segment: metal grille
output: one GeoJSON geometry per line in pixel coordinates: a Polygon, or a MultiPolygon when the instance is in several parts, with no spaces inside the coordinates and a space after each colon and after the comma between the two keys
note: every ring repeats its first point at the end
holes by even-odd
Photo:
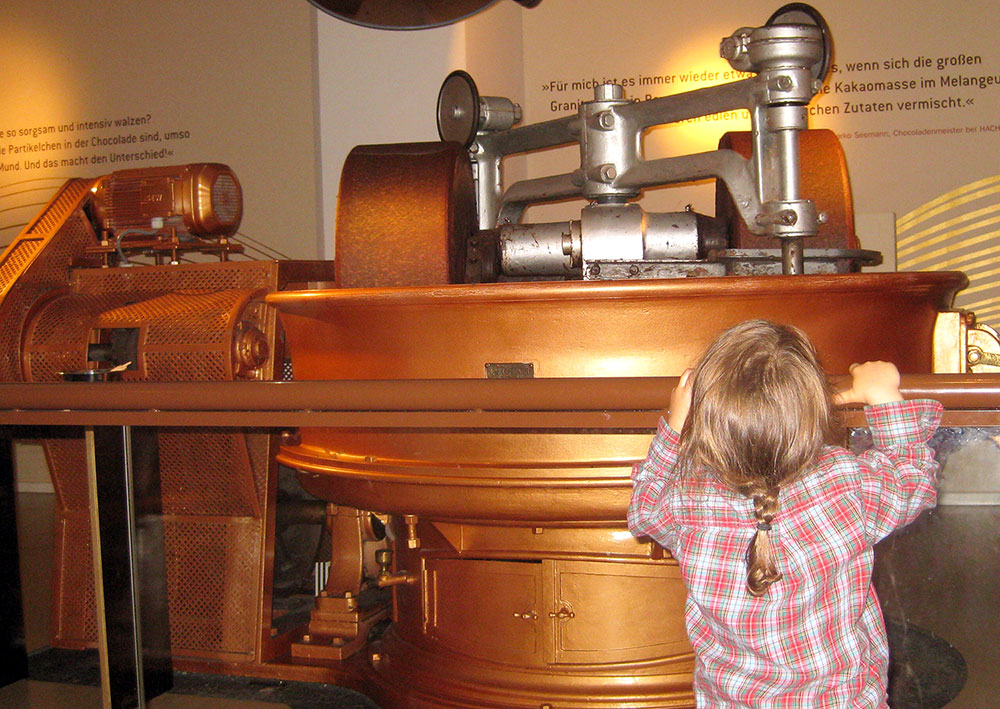
{"type": "Polygon", "coordinates": [[[58,479],[52,480],[60,509],[64,511],[81,511],[86,512],[89,508],[89,498],[84,453],[85,448],[83,438],[67,438],[47,440],[46,453],[51,464],[62,472],[58,479]]]}
{"type": "Polygon", "coordinates": [[[89,180],[75,179],[66,183],[54,199],[47,207],[26,230],[25,234],[51,234],[58,228],[65,219],[68,211],[72,211],[89,188],[89,180]]]}
{"type": "Polygon", "coordinates": [[[232,176],[228,174],[221,174],[215,179],[211,192],[211,206],[220,223],[227,226],[234,224],[240,212],[242,197],[240,190],[232,176]]]}
{"type": "Polygon", "coordinates": [[[181,381],[188,379],[199,381],[220,381],[230,379],[228,357],[220,353],[164,352],[148,352],[146,356],[146,366],[147,376],[141,379],[152,381],[181,381]]]}
{"type": "Polygon", "coordinates": [[[63,353],[35,352],[27,355],[28,380],[32,382],[54,382],[61,381],[60,372],[82,370],[87,362],[78,353],[68,352],[63,353]]]}
{"type": "MultiPolygon", "coordinates": [[[[195,266],[72,270],[67,280],[67,267],[95,237],[78,212],[16,278],[18,285],[3,302],[7,322],[16,326],[0,330],[7,380],[20,380],[21,335],[30,378],[35,381],[56,381],[60,370],[78,369],[85,365],[86,347],[93,329],[136,327],[142,330],[145,373],[128,372],[126,380],[173,381],[227,380],[232,378],[231,341],[235,320],[252,294],[275,287],[276,270],[273,264],[220,263],[195,266]],[[47,291],[68,286],[71,292],[45,302],[37,300],[47,291]],[[30,328],[22,327],[23,312],[31,311],[30,328]]],[[[161,466],[165,528],[172,646],[175,655],[238,660],[253,660],[267,593],[260,573],[269,547],[263,517],[269,466],[269,438],[266,434],[212,433],[194,428],[160,435],[161,466]]],[[[60,497],[54,583],[53,643],[69,648],[92,646],[97,641],[83,440],[47,440],[54,487],[60,497]]],[[[264,334],[274,340],[276,323],[264,334]]]]}
{"type": "Polygon", "coordinates": [[[238,518],[222,521],[185,517],[166,520],[165,540],[172,647],[194,651],[251,655],[254,647],[257,607],[253,601],[258,584],[259,545],[262,529],[260,519],[238,518]]]}
{"type": "Polygon", "coordinates": [[[54,572],[54,602],[59,611],[53,614],[53,639],[57,646],[73,649],[95,646],[97,637],[97,629],[89,513],[86,509],[82,511],[75,511],[58,519],[57,526],[54,572]]]}
{"type": "Polygon", "coordinates": [[[257,494],[257,498],[263,502],[266,494],[266,482],[270,464],[269,456],[271,451],[269,434],[259,433],[252,433],[245,436],[254,485],[257,494]]]}
{"type": "Polygon", "coordinates": [[[4,324],[0,330],[0,381],[23,381],[20,359],[21,331],[25,315],[38,298],[46,292],[66,285],[68,268],[74,256],[80,256],[86,246],[95,242],[95,234],[78,207],[87,191],[89,181],[73,180],[66,183],[40,216],[16,239],[9,253],[19,252],[20,271],[14,271],[15,261],[9,258],[4,263],[8,270],[4,277],[16,280],[18,287],[9,289],[0,304],[0,321],[4,324]],[[38,243],[37,247],[20,247],[20,243],[38,243]],[[42,240],[28,239],[29,235],[43,236],[42,240]]]}
{"type": "Polygon", "coordinates": [[[40,247],[42,242],[40,239],[23,239],[11,247],[4,257],[0,269],[0,290],[4,290],[13,282],[40,247]]]}
{"type": "Polygon", "coordinates": [[[73,278],[74,291],[93,293],[128,293],[133,299],[151,294],[171,292],[198,291],[202,292],[244,289],[258,289],[272,285],[274,268],[266,262],[228,262],[230,263],[192,265],[181,268],[168,266],[74,271],[73,278]]]}
{"type": "Polygon", "coordinates": [[[255,482],[245,435],[236,434],[213,433],[207,430],[172,432],[164,431],[159,434],[161,484],[164,510],[165,514],[259,516],[261,503],[255,482]]]}
{"type": "Polygon", "coordinates": [[[229,339],[227,330],[231,325],[231,316],[237,305],[248,296],[245,291],[226,291],[210,294],[194,296],[183,294],[172,294],[147,302],[148,307],[157,309],[158,321],[150,325],[146,341],[149,345],[180,344],[194,345],[203,344],[217,344],[229,339]]]}
{"type": "Polygon", "coordinates": [[[53,480],[57,503],[57,519],[54,573],[54,600],[61,612],[53,616],[53,631],[57,644],[64,647],[79,647],[90,646],[96,642],[96,617],[94,607],[94,589],[90,535],[89,504],[86,468],[84,462],[84,442],[82,438],[50,439],[46,443],[47,454],[54,470],[61,471],[53,480]]]}
{"type": "Polygon", "coordinates": [[[36,319],[30,336],[31,346],[60,345],[70,345],[75,350],[80,351],[81,343],[85,343],[93,317],[109,304],[108,299],[91,296],[73,296],[61,298],[47,306],[41,316],[36,319]]]}

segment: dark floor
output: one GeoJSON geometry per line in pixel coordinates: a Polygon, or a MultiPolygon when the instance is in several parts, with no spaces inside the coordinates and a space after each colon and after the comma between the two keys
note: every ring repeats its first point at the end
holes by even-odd
{"type": "Polygon", "coordinates": [[[978,709],[1000,706],[1000,506],[940,506],[919,518],[915,523],[884,540],[876,549],[876,585],[886,617],[900,619],[944,639],[960,652],[966,663],[967,677],[964,688],[947,707],[957,709],[978,709]]]}
{"type": "MultiPolygon", "coordinates": [[[[907,657],[895,657],[893,709],[942,707],[937,697],[954,697],[948,708],[975,709],[1000,705],[1000,506],[942,506],[922,516],[917,522],[881,543],[876,552],[876,584],[886,614],[892,647],[905,649],[907,657]],[[962,688],[955,697],[955,682],[961,683],[960,671],[966,672],[962,688]]],[[[48,645],[49,577],[52,543],[52,494],[22,493],[18,495],[18,516],[27,647],[37,653],[48,645]]],[[[252,707],[300,707],[299,697],[260,683],[242,687],[204,686],[200,696],[194,696],[199,678],[182,678],[179,688],[150,702],[152,709],[180,708],[241,709],[252,707]]],[[[25,680],[0,690],[0,707],[100,707],[99,688],[61,682],[25,680]]],[[[364,707],[363,699],[345,696],[342,703],[327,702],[316,706],[364,707]]]]}

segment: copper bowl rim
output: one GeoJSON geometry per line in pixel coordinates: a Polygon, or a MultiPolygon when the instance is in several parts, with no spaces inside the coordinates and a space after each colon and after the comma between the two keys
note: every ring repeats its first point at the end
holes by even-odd
{"type": "Polygon", "coordinates": [[[266,301],[279,309],[297,310],[310,305],[358,304],[407,305],[476,303],[484,300],[490,304],[521,301],[620,299],[661,299],[665,297],[744,297],[760,294],[771,296],[808,293],[818,294],[872,292],[932,293],[939,290],[947,302],[942,307],[947,308],[954,293],[967,286],[968,278],[964,273],[956,271],[934,272],[883,272],[879,273],[748,276],[735,276],[624,281],[542,281],[475,284],[451,284],[381,288],[352,288],[278,292],[267,295],[266,301]]]}

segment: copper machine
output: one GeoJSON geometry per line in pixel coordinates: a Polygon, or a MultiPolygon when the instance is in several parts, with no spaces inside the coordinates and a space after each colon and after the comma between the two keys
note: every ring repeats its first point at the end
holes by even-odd
{"type": "MultiPolygon", "coordinates": [[[[2,382],[51,382],[66,376],[116,376],[127,382],[266,380],[284,377],[283,341],[274,311],[263,302],[269,292],[333,279],[331,263],[228,260],[244,248],[231,240],[242,218],[242,192],[236,175],[223,164],[192,165],[120,171],[98,179],[69,180],[5,251],[0,272],[2,334],[2,382]],[[201,263],[180,263],[180,259],[217,257],[201,263]]],[[[209,432],[192,419],[189,427],[159,433],[172,647],[179,657],[240,663],[259,662],[280,653],[280,611],[273,612],[273,569],[277,490],[276,434],[266,431],[209,432]]],[[[53,585],[52,639],[56,647],[80,648],[94,645],[96,632],[83,435],[46,439],[43,444],[56,495],[56,542],[53,585]]]]}
{"type": "MultiPolygon", "coordinates": [[[[613,84],[597,86],[575,115],[520,127],[520,108],[506,98],[482,96],[464,71],[447,76],[437,100],[440,142],[356,147],[345,162],[338,204],[336,263],[233,261],[240,184],[225,166],[201,165],[133,171],[68,182],[4,254],[0,274],[4,381],[53,381],[64,371],[120,369],[125,381],[280,379],[288,356],[295,380],[436,380],[458,392],[471,380],[591,378],[602,392],[618,378],[677,376],[721,328],[754,316],[798,324],[814,339],[830,372],[843,372],[852,361],[891,359],[906,373],[970,372],[969,350],[1000,352],[996,333],[951,306],[967,279],[961,273],[860,273],[881,256],[858,247],[844,157],[833,133],[807,130],[807,104],[820,88],[830,66],[830,31],[817,11],[798,3],[778,9],[761,27],[742,27],[721,42],[721,54],[747,79],[642,102],[632,102],[613,84]],[[750,112],[752,131],[723,136],[716,152],[646,159],[641,134],[653,126],[739,108],[750,112]],[[645,188],[709,178],[718,180],[716,215],[646,212],[637,201],[645,188]],[[569,173],[503,184],[503,158],[537,149],[576,145],[581,165],[569,173]],[[579,219],[556,223],[522,223],[527,206],[567,198],[585,198],[579,219]],[[188,253],[217,255],[216,262],[178,263],[188,253]]],[[[692,707],[692,656],[684,628],[684,588],[677,566],[663,548],[630,536],[624,522],[631,464],[645,455],[651,429],[525,428],[304,428],[279,439],[270,431],[213,432],[191,429],[160,433],[172,644],[175,666],[274,676],[351,679],[385,707],[692,707]],[[273,598],[279,463],[295,470],[302,488],[326,503],[321,515],[330,544],[329,571],[303,625],[285,624],[273,598]]],[[[45,442],[58,499],[54,632],[55,644],[76,648],[92,642],[81,441],[70,437],[45,442]]]]}

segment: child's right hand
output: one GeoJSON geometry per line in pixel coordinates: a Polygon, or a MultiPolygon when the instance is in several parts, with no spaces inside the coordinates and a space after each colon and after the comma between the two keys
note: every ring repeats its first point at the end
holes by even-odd
{"type": "Polygon", "coordinates": [[[904,400],[899,390],[900,382],[900,375],[894,363],[879,361],[870,361],[862,364],[851,364],[850,371],[852,378],[852,385],[850,389],[837,393],[834,397],[834,403],[840,404],[861,403],[870,405],[904,400]]]}

